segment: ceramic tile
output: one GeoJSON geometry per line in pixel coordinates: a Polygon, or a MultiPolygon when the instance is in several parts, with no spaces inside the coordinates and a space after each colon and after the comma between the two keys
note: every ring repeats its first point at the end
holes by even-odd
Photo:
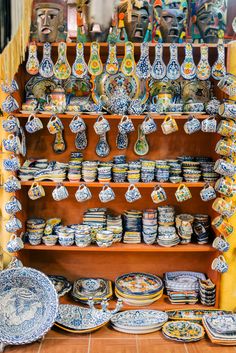
{"type": "Polygon", "coordinates": [[[115,330],[109,326],[104,326],[104,327],[92,333],[91,336],[93,338],[122,338],[135,339],[135,335],[126,333],[119,332],[115,330]]]}
{"type": "Polygon", "coordinates": [[[90,353],[114,353],[112,352],[119,353],[137,353],[136,342],[136,340],[128,339],[124,339],[120,338],[120,339],[116,338],[106,339],[99,338],[95,339],[91,338],[90,349],[90,353]]]}
{"type": "Polygon", "coordinates": [[[163,337],[163,339],[160,338],[156,339],[141,339],[137,340],[137,343],[138,353],[158,353],[162,352],[169,353],[187,353],[184,345],[185,344],[167,340],[163,337]]]}
{"type": "Polygon", "coordinates": [[[80,338],[76,339],[64,338],[66,339],[45,339],[40,350],[40,353],[52,353],[50,352],[57,353],[64,353],[62,352],[71,353],[88,353],[88,346],[89,340],[81,340],[80,338]]]}
{"type": "Polygon", "coordinates": [[[40,343],[41,342],[37,342],[30,344],[26,345],[14,346],[7,346],[4,351],[6,353],[37,353],[39,351],[40,343]]]}
{"type": "Polygon", "coordinates": [[[222,346],[211,343],[209,339],[205,339],[198,342],[186,344],[187,352],[188,353],[200,353],[204,352],[205,353],[212,353],[210,352],[219,353],[234,353],[236,352],[236,348],[232,346],[233,347],[227,346],[222,346]]]}
{"type": "Polygon", "coordinates": [[[87,341],[89,337],[89,333],[87,334],[81,334],[66,332],[56,327],[55,327],[49,331],[45,338],[45,339],[49,339],[56,338],[54,339],[63,338],[74,338],[87,339],[87,341]]]}

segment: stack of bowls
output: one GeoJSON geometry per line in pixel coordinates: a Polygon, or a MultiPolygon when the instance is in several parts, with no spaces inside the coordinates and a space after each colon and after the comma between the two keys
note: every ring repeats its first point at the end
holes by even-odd
{"type": "Polygon", "coordinates": [[[200,166],[202,173],[203,180],[206,182],[210,182],[208,183],[214,182],[219,178],[219,174],[214,171],[214,162],[200,162],[200,166]]]}
{"type": "Polygon", "coordinates": [[[91,243],[91,231],[89,226],[87,225],[73,225],[75,226],[71,226],[71,227],[74,231],[75,242],[76,246],[81,247],[86,247],[90,245],[91,243]]]}
{"type": "Polygon", "coordinates": [[[167,163],[167,161],[163,160],[156,160],[155,163],[156,168],[155,171],[155,177],[158,182],[168,182],[170,174],[170,167],[167,163]]]}
{"type": "Polygon", "coordinates": [[[96,237],[96,242],[99,247],[108,247],[112,245],[113,241],[113,232],[109,230],[100,230],[102,231],[98,231],[96,237]]]}
{"type": "Polygon", "coordinates": [[[166,205],[164,206],[159,206],[158,209],[158,222],[159,226],[163,225],[164,226],[173,226],[175,223],[175,211],[173,206],[166,205]]]}
{"type": "Polygon", "coordinates": [[[152,182],[155,178],[155,161],[149,160],[142,160],[141,163],[141,181],[145,183],[152,182]]]}
{"type": "Polygon", "coordinates": [[[143,239],[146,244],[151,244],[155,243],[157,235],[157,210],[153,209],[147,209],[143,211],[142,224],[142,231],[143,239]]]}
{"type": "Polygon", "coordinates": [[[123,232],[122,220],[121,215],[113,216],[115,215],[108,215],[107,218],[107,230],[109,230],[113,232],[113,241],[114,243],[121,242],[122,238],[123,232]]]}
{"type": "Polygon", "coordinates": [[[55,232],[58,237],[59,244],[62,246],[72,246],[74,243],[74,233],[75,233],[74,229],[71,228],[66,226],[59,226],[58,228],[57,226],[55,232]]]}
{"type": "Polygon", "coordinates": [[[127,176],[128,164],[114,164],[112,169],[113,175],[113,181],[116,182],[121,183],[126,181],[127,176]]]}
{"type": "Polygon", "coordinates": [[[96,180],[97,174],[97,161],[86,161],[82,162],[82,179],[86,182],[94,182],[96,180]]]}
{"type": "Polygon", "coordinates": [[[79,152],[72,152],[70,158],[68,172],[68,179],[71,181],[80,181],[81,179],[81,172],[82,168],[83,154],[79,152]]]}
{"type": "Polygon", "coordinates": [[[191,161],[183,161],[182,163],[182,167],[184,179],[187,182],[197,182],[200,180],[201,176],[200,164],[199,162],[191,161]]]}
{"type": "Polygon", "coordinates": [[[210,232],[210,218],[208,215],[204,214],[196,214],[194,217],[193,227],[194,233],[195,236],[198,244],[205,244],[209,242],[210,232]]]}
{"type": "Polygon", "coordinates": [[[159,226],[158,229],[158,233],[157,242],[160,246],[169,247],[179,244],[180,240],[180,239],[176,232],[176,228],[173,226],[159,226]]]}
{"type": "Polygon", "coordinates": [[[209,306],[213,306],[215,305],[216,297],[216,285],[209,279],[205,280],[199,280],[200,290],[199,294],[200,296],[200,300],[201,304],[209,306]]]}
{"type": "Polygon", "coordinates": [[[141,243],[142,220],[142,212],[137,210],[132,210],[128,211],[124,211],[124,235],[123,242],[126,243],[141,243]]]}
{"type": "Polygon", "coordinates": [[[167,162],[170,168],[169,171],[169,178],[172,183],[178,183],[182,182],[183,179],[181,175],[182,170],[181,169],[181,165],[177,159],[175,160],[168,160],[167,162]]]}
{"type": "Polygon", "coordinates": [[[141,162],[139,161],[131,161],[133,162],[129,162],[129,166],[128,175],[127,177],[129,182],[134,184],[140,181],[141,166],[141,162]]]}
{"type": "Polygon", "coordinates": [[[108,166],[108,167],[103,166],[99,166],[97,169],[98,173],[98,181],[101,182],[106,183],[111,181],[112,174],[111,169],[112,171],[112,167],[108,166]]]}
{"type": "Polygon", "coordinates": [[[137,273],[128,273],[120,276],[116,279],[115,284],[115,293],[118,298],[123,300],[127,305],[142,306],[149,305],[153,303],[161,297],[163,293],[163,283],[161,279],[157,276],[151,274],[145,273],[141,273],[135,272],[137,273]]]}
{"type": "Polygon", "coordinates": [[[194,220],[194,218],[192,215],[188,214],[181,214],[177,215],[175,220],[176,224],[176,229],[177,227],[178,234],[181,240],[181,244],[186,244],[190,242],[191,242],[191,237],[193,233],[193,229],[192,225],[194,220]]]}
{"type": "Polygon", "coordinates": [[[26,230],[29,242],[32,245],[39,245],[41,242],[43,235],[46,223],[44,219],[40,218],[31,218],[33,219],[28,219],[26,222],[26,230]]]}
{"type": "Polygon", "coordinates": [[[91,236],[92,242],[95,243],[96,241],[96,236],[97,232],[101,230],[106,228],[106,209],[104,208],[91,208],[93,209],[89,209],[84,213],[83,218],[83,224],[88,225],[90,226],[91,236]]]}

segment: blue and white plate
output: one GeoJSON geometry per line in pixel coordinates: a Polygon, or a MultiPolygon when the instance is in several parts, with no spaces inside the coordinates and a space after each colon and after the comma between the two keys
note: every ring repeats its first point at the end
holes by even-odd
{"type": "Polygon", "coordinates": [[[160,328],[161,328],[164,323],[168,321],[168,316],[165,312],[156,310],[128,310],[116,314],[112,317],[111,322],[114,326],[131,330],[140,329],[150,329],[155,327],[160,328]]]}
{"type": "Polygon", "coordinates": [[[32,268],[22,267],[24,268],[14,268],[0,272],[0,342],[6,345],[17,345],[30,343],[35,341],[45,335],[52,326],[58,313],[58,298],[54,287],[46,275],[32,268]]]}
{"type": "Polygon", "coordinates": [[[214,333],[215,332],[221,334],[228,334],[232,333],[236,334],[236,315],[234,314],[228,314],[230,315],[225,315],[217,316],[219,315],[211,316],[207,316],[209,315],[204,316],[204,318],[208,325],[214,333]]]}

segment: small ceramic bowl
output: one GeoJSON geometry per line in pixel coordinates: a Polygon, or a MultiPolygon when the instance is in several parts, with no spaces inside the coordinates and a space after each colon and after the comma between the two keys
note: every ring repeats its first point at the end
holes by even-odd
{"type": "Polygon", "coordinates": [[[72,235],[59,235],[59,236],[58,240],[60,245],[63,246],[72,246],[74,243],[74,234],[70,234],[72,235]]]}
{"type": "Polygon", "coordinates": [[[168,179],[170,179],[170,182],[175,183],[181,183],[183,181],[183,177],[179,176],[172,176],[168,179]]]}
{"type": "Polygon", "coordinates": [[[113,244],[113,240],[107,241],[102,241],[96,240],[97,245],[100,247],[109,247],[113,244]]]}
{"type": "Polygon", "coordinates": [[[48,236],[43,236],[42,239],[43,243],[47,246],[54,246],[57,242],[58,238],[59,237],[55,235],[52,235],[48,236]]]}

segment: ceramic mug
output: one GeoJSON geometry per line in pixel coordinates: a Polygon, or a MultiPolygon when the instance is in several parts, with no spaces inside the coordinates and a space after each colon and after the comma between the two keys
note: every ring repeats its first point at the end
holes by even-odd
{"type": "Polygon", "coordinates": [[[85,184],[81,184],[77,190],[75,194],[76,199],[78,202],[82,202],[87,201],[92,198],[92,195],[89,189],[85,184]]]}
{"type": "Polygon", "coordinates": [[[22,224],[20,220],[16,217],[13,214],[7,222],[6,221],[5,227],[6,231],[10,233],[12,233],[16,232],[20,229],[22,228],[22,224]]]}
{"type": "Polygon", "coordinates": [[[24,248],[24,244],[21,238],[22,237],[18,237],[16,234],[12,234],[9,241],[8,242],[6,247],[8,252],[11,253],[13,253],[18,251],[24,248]]]}
{"type": "Polygon", "coordinates": [[[232,217],[235,214],[236,210],[236,204],[231,201],[226,201],[226,200],[222,198],[218,198],[213,202],[212,207],[213,209],[220,214],[228,218],[232,217]]]}
{"type": "Polygon", "coordinates": [[[79,115],[75,115],[71,121],[69,125],[70,130],[74,133],[77,133],[82,132],[86,130],[86,125],[84,121],[79,115]]]}
{"type": "Polygon", "coordinates": [[[131,203],[136,201],[141,198],[141,195],[138,189],[134,184],[130,184],[127,191],[126,190],[125,197],[127,202],[131,203]]]}
{"type": "Polygon", "coordinates": [[[165,191],[161,186],[157,185],[154,188],[154,189],[151,194],[152,201],[157,204],[158,203],[159,203],[166,200],[167,198],[165,191]]]}
{"type": "Polygon", "coordinates": [[[12,134],[9,134],[6,139],[3,139],[3,145],[6,151],[17,153],[19,153],[20,149],[20,141],[19,137],[12,134]]]}
{"type": "Polygon", "coordinates": [[[21,189],[21,184],[20,182],[15,176],[11,175],[4,184],[4,188],[5,192],[9,192],[10,193],[15,192],[21,189]]]}
{"type": "Polygon", "coordinates": [[[9,115],[6,120],[3,120],[2,122],[2,126],[5,131],[8,132],[12,133],[17,132],[20,127],[20,124],[19,119],[12,115],[9,115]]]}
{"type": "Polygon", "coordinates": [[[19,109],[19,107],[18,103],[16,99],[10,95],[8,95],[2,104],[2,110],[6,113],[10,113],[18,109],[19,109]]]}
{"type": "Polygon", "coordinates": [[[18,157],[14,155],[11,155],[8,159],[4,159],[3,162],[3,166],[6,171],[10,171],[15,172],[19,169],[20,169],[20,161],[18,157]]]}
{"type": "Polygon", "coordinates": [[[227,197],[233,197],[236,192],[235,182],[234,179],[227,177],[222,177],[217,180],[215,184],[215,190],[220,193],[227,197]]]}
{"type": "Polygon", "coordinates": [[[229,250],[230,246],[229,242],[226,239],[223,235],[219,235],[221,236],[216,237],[213,242],[212,245],[214,248],[222,252],[225,252],[229,250]]]}
{"type": "Polygon", "coordinates": [[[223,92],[230,96],[235,96],[236,94],[236,76],[232,74],[228,73],[219,81],[218,86],[223,92]]]}
{"type": "Polygon", "coordinates": [[[105,203],[111,201],[115,199],[115,194],[111,187],[107,184],[105,184],[99,194],[99,198],[101,202],[105,203]]]}
{"type": "Polygon", "coordinates": [[[221,138],[217,143],[215,148],[215,152],[220,155],[227,156],[231,156],[231,155],[236,153],[236,141],[229,138],[221,138]]]}
{"type": "Polygon", "coordinates": [[[178,131],[178,126],[175,119],[171,116],[170,115],[166,116],[162,124],[161,123],[161,128],[164,134],[170,134],[174,132],[178,131]]]}
{"type": "Polygon", "coordinates": [[[185,121],[184,127],[184,131],[188,134],[192,134],[200,130],[201,128],[201,124],[199,120],[193,116],[190,116],[186,122],[185,121]]]}
{"type": "Polygon", "coordinates": [[[132,120],[127,116],[125,114],[121,119],[118,125],[118,129],[121,134],[127,134],[135,130],[132,120]]]}
{"type": "Polygon", "coordinates": [[[235,120],[236,114],[236,103],[230,103],[224,102],[226,103],[221,104],[219,108],[219,115],[224,118],[233,119],[235,120]]]}
{"type": "Polygon", "coordinates": [[[9,93],[11,94],[20,89],[19,88],[19,87],[16,81],[16,80],[13,79],[9,84],[9,81],[5,82],[1,85],[1,88],[4,93],[9,93]]]}
{"type": "Polygon", "coordinates": [[[144,120],[141,125],[141,129],[145,135],[155,132],[157,130],[157,126],[154,120],[151,116],[147,115],[144,119],[144,120]]]}
{"type": "Polygon", "coordinates": [[[43,187],[43,186],[36,182],[33,182],[28,192],[28,195],[31,200],[35,200],[45,196],[45,191],[43,187]]]}
{"type": "Polygon", "coordinates": [[[219,273],[224,273],[228,271],[228,265],[223,255],[221,255],[219,256],[213,260],[212,265],[211,263],[211,268],[216,271],[221,272],[219,273]]]}
{"type": "Polygon", "coordinates": [[[233,226],[227,221],[226,221],[222,215],[221,215],[219,216],[218,216],[212,220],[212,226],[214,226],[220,233],[226,237],[232,234],[234,230],[233,226]]]}
{"type": "Polygon", "coordinates": [[[55,134],[62,131],[64,128],[63,124],[60,118],[55,115],[52,115],[50,118],[49,123],[48,121],[47,127],[49,131],[51,134],[55,134]]]}
{"type": "Polygon", "coordinates": [[[215,190],[211,185],[207,183],[204,187],[200,192],[200,196],[203,201],[208,201],[216,198],[216,195],[215,190]]]}
{"type": "Polygon", "coordinates": [[[186,185],[182,184],[180,184],[175,193],[176,198],[178,202],[182,202],[187,200],[191,198],[192,197],[191,193],[189,189],[186,185]]]}
{"type": "Polygon", "coordinates": [[[107,122],[107,118],[106,120],[103,115],[100,115],[97,119],[94,125],[94,129],[95,131],[98,135],[102,135],[110,130],[110,126],[108,120],[107,122]]]}
{"type": "Polygon", "coordinates": [[[219,124],[218,125],[217,129],[217,133],[221,135],[226,137],[235,136],[236,132],[236,122],[232,120],[221,120],[219,124]]]}
{"type": "Polygon", "coordinates": [[[28,118],[27,122],[25,126],[26,131],[29,133],[34,133],[42,129],[43,129],[43,125],[40,119],[33,114],[31,114],[28,118]]]}
{"type": "Polygon", "coordinates": [[[56,186],[52,192],[52,196],[55,201],[60,201],[65,199],[68,198],[69,194],[67,189],[64,185],[60,184],[56,186]]]}
{"type": "Polygon", "coordinates": [[[217,128],[217,122],[214,116],[212,116],[208,117],[209,118],[203,120],[201,124],[201,129],[203,132],[207,132],[212,133],[216,132],[217,128]]]}
{"type": "Polygon", "coordinates": [[[20,201],[14,196],[12,196],[9,201],[5,203],[5,211],[9,214],[11,215],[16,213],[22,210],[22,207],[20,201]]]}
{"type": "Polygon", "coordinates": [[[223,159],[218,159],[215,163],[214,167],[214,171],[221,175],[226,176],[232,177],[235,173],[236,172],[236,168],[234,164],[223,159]]]}

